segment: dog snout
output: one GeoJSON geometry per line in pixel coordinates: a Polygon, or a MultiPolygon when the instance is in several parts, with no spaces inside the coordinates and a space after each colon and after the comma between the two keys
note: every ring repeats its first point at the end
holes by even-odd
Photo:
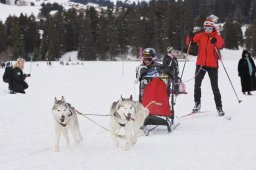
{"type": "Polygon", "coordinates": [[[63,116],[62,114],[60,120],[62,122],[64,122],[65,118],[64,114],[63,116]]]}
{"type": "Polygon", "coordinates": [[[131,117],[131,113],[128,113],[127,116],[130,117],[131,117]]]}

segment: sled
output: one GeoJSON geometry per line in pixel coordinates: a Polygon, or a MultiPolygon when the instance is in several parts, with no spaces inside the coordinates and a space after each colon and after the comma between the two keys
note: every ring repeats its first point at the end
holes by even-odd
{"type": "Polygon", "coordinates": [[[159,126],[166,126],[168,132],[172,132],[172,126],[174,122],[174,95],[170,93],[170,87],[174,87],[171,84],[171,78],[172,77],[167,74],[162,73],[158,75],[160,76],[154,77],[149,77],[145,76],[140,79],[140,92],[139,101],[141,102],[143,106],[148,108],[149,112],[149,116],[145,118],[143,129],[146,136],[149,135],[149,132],[155,129],[159,126]],[[172,101],[170,106],[169,98],[171,97],[172,101]]]}

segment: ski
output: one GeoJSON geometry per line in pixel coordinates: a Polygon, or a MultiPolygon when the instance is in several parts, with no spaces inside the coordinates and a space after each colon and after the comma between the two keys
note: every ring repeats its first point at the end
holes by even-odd
{"type": "Polygon", "coordinates": [[[180,126],[181,123],[179,122],[177,123],[172,125],[171,128],[172,132],[174,130],[179,126],[180,126]]]}
{"type": "Polygon", "coordinates": [[[219,116],[222,117],[223,117],[228,120],[231,120],[231,116],[226,114],[223,116],[219,116]]]}
{"type": "Polygon", "coordinates": [[[229,115],[224,115],[224,116],[227,120],[231,120],[231,116],[229,115]]]}
{"type": "Polygon", "coordinates": [[[201,113],[205,113],[210,111],[198,111],[196,112],[191,112],[187,114],[185,114],[181,116],[177,116],[177,118],[181,118],[185,117],[196,114],[201,113]]]}

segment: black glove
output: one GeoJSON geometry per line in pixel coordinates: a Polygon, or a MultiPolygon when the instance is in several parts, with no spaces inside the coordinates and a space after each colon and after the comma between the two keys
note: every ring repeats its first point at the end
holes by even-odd
{"type": "Polygon", "coordinates": [[[26,74],[25,73],[26,77],[30,77],[32,75],[30,74],[26,74]]]}
{"type": "Polygon", "coordinates": [[[190,40],[192,40],[194,35],[194,33],[193,32],[189,32],[189,36],[190,40]]]}
{"type": "Polygon", "coordinates": [[[215,44],[217,41],[217,39],[215,37],[210,40],[211,44],[215,44]]]}

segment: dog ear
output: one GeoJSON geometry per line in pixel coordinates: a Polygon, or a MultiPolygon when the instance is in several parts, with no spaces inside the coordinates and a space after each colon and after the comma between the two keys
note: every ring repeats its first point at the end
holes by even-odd
{"type": "Polygon", "coordinates": [[[130,96],[130,100],[132,101],[133,100],[133,96],[131,94],[130,96]]]}
{"type": "Polygon", "coordinates": [[[61,101],[65,102],[65,100],[63,96],[62,95],[61,101]]]}
{"type": "Polygon", "coordinates": [[[55,104],[57,102],[57,98],[55,96],[55,104]]]}
{"type": "Polygon", "coordinates": [[[124,99],[121,94],[121,100],[125,100],[124,99]]]}

